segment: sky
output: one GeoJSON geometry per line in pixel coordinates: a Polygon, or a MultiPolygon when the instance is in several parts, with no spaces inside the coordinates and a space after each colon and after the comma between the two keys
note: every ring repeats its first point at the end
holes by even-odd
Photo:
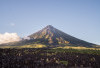
{"type": "Polygon", "coordinates": [[[27,36],[34,33],[48,25],[51,25],[60,30],[77,38],[93,43],[98,44],[100,45],[100,0],[0,0],[0,34],[3,34],[7,32],[10,33],[16,33],[21,37],[27,36]]]}

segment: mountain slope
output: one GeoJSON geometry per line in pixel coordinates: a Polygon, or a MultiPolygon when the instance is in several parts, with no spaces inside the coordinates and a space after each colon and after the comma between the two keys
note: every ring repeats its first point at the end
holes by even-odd
{"type": "MultiPolygon", "coordinates": [[[[41,30],[29,36],[32,40],[33,39],[37,40],[37,39],[43,41],[41,42],[45,44],[58,45],[63,45],[61,44],[67,45],[80,46],[91,47],[95,44],[89,43],[87,42],[76,38],[69,35],[57,29],[50,25],[47,26],[41,30]]],[[[40,41],[38,41],[38,42],[39,42],[40,41]]]]}

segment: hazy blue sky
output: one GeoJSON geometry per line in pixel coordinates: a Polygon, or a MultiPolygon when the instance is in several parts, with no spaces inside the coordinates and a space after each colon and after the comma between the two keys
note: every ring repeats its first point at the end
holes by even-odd
{"type": "Polygon", "coordinates": [[[11,33],[15,32],[19,34],[18,35],[22,37],[25,36],[29,35],[39,30],[48,25],[51,25],[71,35],[80,39],[82,39],[89,42],[96,43],[100,44],[100,0],[0,0],[0,33],[10,32],[11,33]]]}

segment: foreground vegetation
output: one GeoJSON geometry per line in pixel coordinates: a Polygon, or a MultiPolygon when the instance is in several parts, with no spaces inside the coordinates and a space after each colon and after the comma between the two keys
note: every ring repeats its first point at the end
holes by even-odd
{"type": "Polygon", "coordinates": [[[55,49],[50,49],[44,48],[46,49],[39,49],[27,48],[25,49],[0,49],[0,68],[72,68],[70,67],[75,68],[76,66],[76,68],[80,67],[78,68],[100,68],[100,50],[85,50],[69,49],[59,49],[61,48],[55,49]]]}

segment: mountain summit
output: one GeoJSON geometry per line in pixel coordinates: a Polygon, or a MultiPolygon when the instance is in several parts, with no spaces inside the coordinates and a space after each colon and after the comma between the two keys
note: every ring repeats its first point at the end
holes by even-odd
{"type": "Polygon", "coordinates": [[[67,34],[57,29],[50,25],[47,26],[41,30],[27,37],[30,37],[32,39],[37,40],[38,43],[40,43],[52,45],[63,45],[76,46],[80,46],[91,47],[94,45],[91,43],[89,43],[85,41],[79,39],[67,34]]]}

